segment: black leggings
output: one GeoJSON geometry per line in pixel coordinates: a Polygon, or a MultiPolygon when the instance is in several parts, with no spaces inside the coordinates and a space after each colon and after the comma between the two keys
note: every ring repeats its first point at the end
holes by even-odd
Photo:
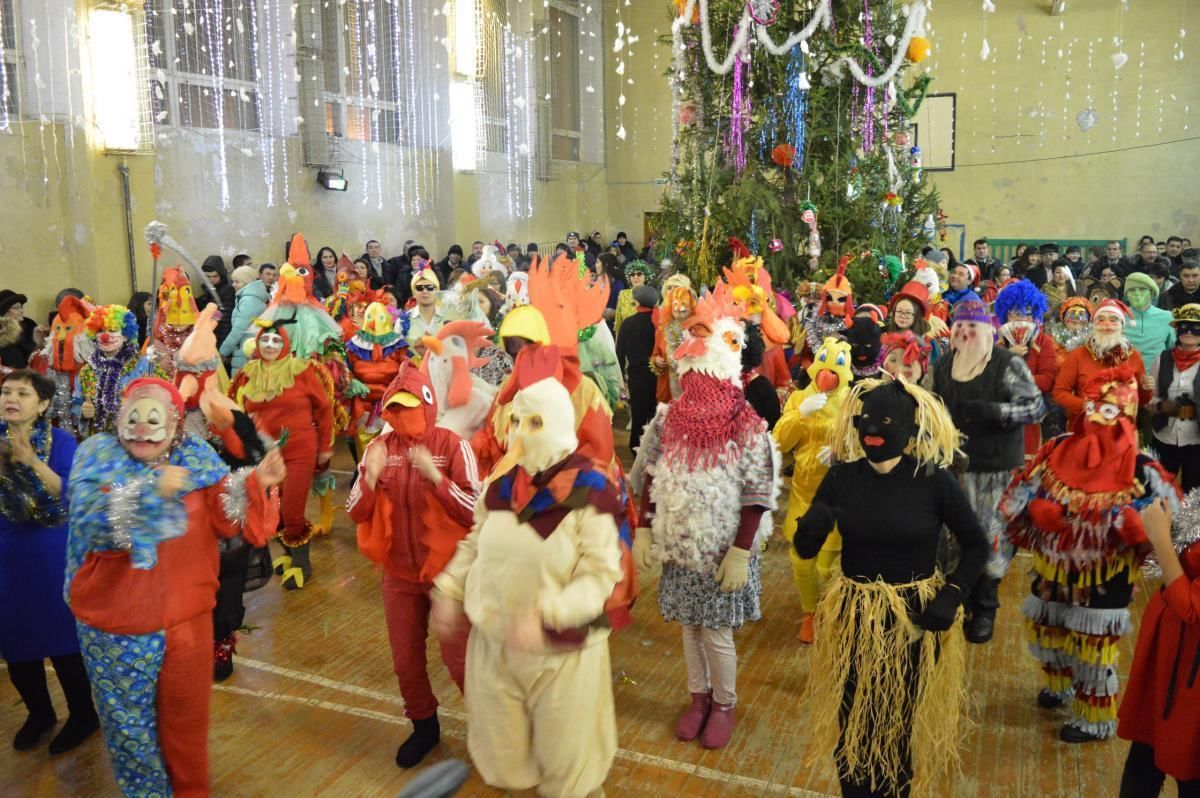
{"type": "Polygon", "coordinates": [[[1176,446],[1154,439],[1150,442],[1158,455],[1159,462],[1169,471],[1178,476],[1182,469],[1181,484],[1182,489],[1185,493],[1196,487],[1200,486],[1200,445],[1176,446]]]}
{"type": "MultiPolygon", "coordinates": [[[[1155,798],[1159,795],[1167,775],[1154,764],[1154,748],[1143,743],[1135,742],[1131,746],[1125,764],[1120,786],[1120,798],[1155,798]]],[[[1200,779],[1187,781],[1176,780],[1179,798],[1200,798],[1200,779]]]]}
{"type": "MultiPolygon", "coordinates": [[[[77,653],[50,658],[67,701],[69,712],[80,720],[96,716],[89,681],[81,655],[77,653]]],[[[10,677],[31,716],[46,717],[55,715],[48,689],[44,661],[44,659],[7,663],[10,677]]]]}

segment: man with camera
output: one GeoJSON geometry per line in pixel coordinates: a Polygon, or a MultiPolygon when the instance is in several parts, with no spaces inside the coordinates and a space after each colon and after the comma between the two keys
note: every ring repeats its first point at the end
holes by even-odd
{"type": "Polygon", "coordinates": [[[1177,475],[1182,470],[1181,485],[1185,493],[1200,484],[1200,425],[1197,420],[1196,396],[1200,396],[1200,304],[1187,304],[1174,310],[1171,325],[1175,328],[1176,342],[1174,347],[1163,352],[1152,366],[1150,374],[1154,376],[1154,396],[1148,407],[1153,413],[1154,447],[1163,466],[1177,475]]]}

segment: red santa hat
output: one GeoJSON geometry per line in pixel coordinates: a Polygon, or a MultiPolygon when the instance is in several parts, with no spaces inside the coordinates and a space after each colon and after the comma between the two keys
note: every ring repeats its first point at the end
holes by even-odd
{"type": "Polygon", "coordinates": [[[1124,325],[1133,323],[1133,315],[1129,308],[1121,301],[1113,298],[1109,298],[1103,300],[1097,307],[1093,316],[1093,321],[1104,314],[1113,315],[1124,325]]]}

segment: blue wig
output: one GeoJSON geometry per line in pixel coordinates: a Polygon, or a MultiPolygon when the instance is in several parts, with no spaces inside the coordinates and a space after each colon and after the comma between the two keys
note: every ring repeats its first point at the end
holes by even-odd
{"type": "Polygon", "coordinates": [[[1009,314],[1014,310],[1027,314],[1038,323],[1042,322],[1049,309],[1046,298],[1042,292],[1027,279],[1021,279],[1015,282],[1011,282],[1001,289],[994,302],[994,314],[1001,324],[1007,323],[1009,314]]]}

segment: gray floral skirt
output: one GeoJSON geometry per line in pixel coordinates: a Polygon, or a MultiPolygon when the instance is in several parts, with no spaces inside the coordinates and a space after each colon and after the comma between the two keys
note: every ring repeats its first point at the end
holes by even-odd
{"type": "Polygon", "coordinates": [[[739,591],[724,593],[715,577],[671,563],[664,563],[662,575],[658,587],[659,610],[665,620],[714,629],[731,627],[736,628],[761,618],[760,601],[762,587],[760,566],[761,558],[756,556],[750,560],[747,585],[739,591]]]}

